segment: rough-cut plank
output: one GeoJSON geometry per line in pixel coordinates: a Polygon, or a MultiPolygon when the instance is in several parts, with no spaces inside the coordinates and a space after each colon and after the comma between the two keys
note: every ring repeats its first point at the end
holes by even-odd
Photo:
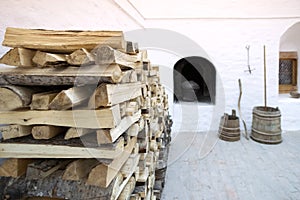
{"type": "Polygon", "coordinates": [[[4,162],[0,167],[0,176],[13,177],[17,177],[22,176],[26,172],[28,164],[29,164],[34,161],[31,159],[20,159],[12,158],[4,161],[4,162]]]}
{"type": "Polygon", "coordinates": [[[120,49],[125,49],[125,43],[122,31],[58,31],[50,30],[32,29],[28,29],[14,28],[8,27],[6,30],[3,43],[4,46],[15,47],[20,47],[45,51],[49,52],[53,52],[70,53],[76,50],[83,48],[90,50],[94,49],[98,45],[109,45],[113,48],[120,49]]]}
{"type": "Polygon", "coordinates": [[[118,196],[118,200],[127,200],[129,199],[131,195],[134,190],[136,183],[136,181],[134,177],[131,177],[126,185],[122,191],[119,197],[118,196]]]}
{"type": "Polygon", "coordinates": [[[46,160],[42,159],[44,160],[39,160],[28,165],[26,173],[26,178],[31,179],[43,179],[52,174],[61,168],[63,168],[71,162],[71,160],[57,159],[48,159],[46,160]]]}
{"type": "Polygon", "coordinates": [[[88,128],[92,128],[96,129],[101,128],[113,128],[119,124],[121,120],[120,114],[120,110],[118,105],[112,107],[95,110],[78,110],[56,111],[53,110],[41,111],[30,110],[26,111],[6,111],[0,112],[0,124],[8,124],[31,125],[39,124],[42,125],[49,125],[71,127],[88,128]]]}
{"type": "Polygon", "coordinates": [[[87,65],[94,64],[95,62],[94,55],[86,50],[87,49],[82,48],[82,49],[77,50],[72,53],[71,54],[66,56],[66,61],[67,59],[68,64],[73,65],[78,65],[76,66],[83,65],[87,65]]]}
{"type": "Polygon", "coordinates": [[[31,134],[32,126],[14,125],[9,125],[7,126],[2,126],[0,127],[0,131],[2,134],[3,141],[4,140],[15,138],[26,136],[31,134]]]}
{"type": "Polygon", "coordinates": [[[120,64],[120,65],[135,69],[136,68],[136,64],[133,63],[141,61],[141,57],[139,56],[126,54],[114,49],[109,46],[101,46],[97,48],[96,49],[96,55],[95,60],[96,64],[109,64],[113,63],[120,64]]]}
{"type": "Polygon", "coordinates": [[[67,85],[74,85],[78,86],[88,84],[94,84],[96,85],[100,82],[117,83],[121,81],[122,77],[122,72],[119,65],[114,64],[101,66],[97,65],[88,66],[79,68],[77,67],[55,68],[17,68],[0,68],[0,84],[3,85],[9,84],[18,85],[40,85],[44,86],[67,85]]]}
{"type": "Polygon", "coordinates": [[[98,144],[102,144],[111,143],[115,141],[134,123],[139,120],[141,116],[141,112],[140,111],[131,116],[127,116],[123,118],[118,126],[114,128],[108,130],[106,129],[100,129],[96,131],[98,144]]]}
{"type": "Polygon", "coordinates": [[[37,144],[27,144],[17,143],[19,144],[11,143],[0,143],[0,158],[9,158],[13,157],[16,158],[94,158],[113,159],[120,155],[123,150],[119,148],[113,149],[115,150],[100,148],[76,147],[61,145],[37,144]]]}
{"type": "Polygon", "coordinates": [[[69,140],[67,139],[77,138],[93,132],[95,131],[94,129],[80,128],[76,128],[72,127],[68,129],[65,135],[64,139],[69,140]]]}
{"type": "Polygon", "coordinates": [[[32,129],[32,134],[34,139],[49,139],[56,136],[57,135],[63,133],[68,129],[64,127],[55,126],[43,125],[41,126],[34,126],[32,129]]]}
{"type": "Polygon", "coordinates": [[[0,97],[1,95],[0,102],[0,110],[3,111],[11,110],[28,107],[29,106],[31,102],[32,96],[37,90],[20,86],[17,86],[8,85],[4,86],[1,86],[0,89],[0,97]]]}
{"type": "Polygon", "coordinates": [[[59,92],[53,91],[49,92],[46,92],[34,94],[32,96],[32,101],[30,105],[30,108],[33,110],[47,110],[49,109],[49,105],[50,103],[55,97],[58,93],[59,92]]]}
{"type": "Polygon", "coordinates": [[[35,65],[32,61],[33,56],[34,56],[36,51],[28,49],[20,48],[14,48],[10,50],[4,55],[4,56],[0,58],[0,63],[12,66],[25,67],[34,67],[35,65]]]}
{"type": "Polygon", "coordinates": [[[62,66],[67,65],[66,59],[66,55],[64,54],[57,54],[45,52],[37,51],[35,55],[32,59],[32,61],[40,67],[58,66],[62,66]]]}
{"type": "Polygon", "coordinates": [[[109,164],[101,164],[92,169],[87,180],[87,184],[93,185],[101,187],[108,187],[108,186],[112,181],[120,170],[129,157],[136,143],[136,138],[132,138],[128,144],[126,146],[123,152],[109,164]]]}
{"type": "Polygon", "coordinates": [[[88,175],[92,168],[94,168],[100,162],[96,159],[81,159],[74,161],[68,165],[62,177],[65,180],[75,180],[77,181],[85,179],[89,176],[88,175]]]}
{"type": "Polygon", "coordinates": [[[73,87],[66,90],[61,91],[52,101],[49,105],[49,108],[52,110],[66,110],[79,105],[87,100],[92,94],[94,90],[95,86],[94,86],[86,85],[88,86],[77,87],[73,87]]]}
{"type": "Polygon", "coordinates": [[[107,84],[103,83],[98,87],[96,89],[92,96],[90,97],[89,104],[89,108],[93,109],[96,108],[103,106],[111,106],[128,100],[133,99],[139,96],[141,96],[141,83],[137,82],[138,83],[117,84],[107,84]]]}

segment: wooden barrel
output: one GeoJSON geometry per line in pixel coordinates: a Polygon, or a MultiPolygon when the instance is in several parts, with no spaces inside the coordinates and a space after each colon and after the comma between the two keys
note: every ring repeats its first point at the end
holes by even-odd
{"type": "Polygon", "coordinates": [[[277,108],[259,106],[253,108],[253,114],[252,127],[251,138],[256,141],[261,143],[270,144],[277,144],[282,142],[281,132],[281,113],[279,109],[277,108]]]}
{"type": "Polygon", "coordinates": [[[240,140],[240,130],[239,119],[235,114],[235,110],[233,110],[232,115],[229,115],[225,113],[221,118],[219,129],[219,138],[223,140],[232,142],[240,140]]]}

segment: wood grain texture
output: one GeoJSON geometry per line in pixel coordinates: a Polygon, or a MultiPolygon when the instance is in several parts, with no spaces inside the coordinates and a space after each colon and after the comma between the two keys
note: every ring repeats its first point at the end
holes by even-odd
{"type": "Polygon", "coordinates": [[[0,167],[0,176],[13,177],[17,177],[21,176],[26,173],[27,168],[28,164],[29,164],[34,161],[31,159],[20,159],[12,158],[4,161],[4,162],[0,167]]]}
{"type": "Polygon", "coordinates": [[[29,106],[31,102],[32,96],[32,95],[37,92],[37,90],[25,87],[19,86],[5,85],[0,87],[0,97],[1,95],[0,102],[0,111],[16,110],[15,109],[30,107],[29,106]]]}
{"type": "Polygon", "coordinates": [[[25,111],[4,111],[0,112],[0,124],[8,124],[31,125],[39,124],[42,125],[48,125],[69,127],[90,128],[98,129],[101,128],[114,128],[120,123],[121,119],[120,114],[120,110],[118,105],[112,107],[95,110],[78,110],[56,111],[52,110],[42,111],[29,110],[25,111]]]}
{"type": "Polygon", "coordinates": [[[129,157],[137,141],[136,138],[132,138],[128,144],[126,146],[123,152],[109,164],[102,164],[98,165],[94,168],[92,170],[89,175],[87,182],[87,184],[93,185],[101,187],[108,187],[108,186],[116,176],[122,167],[129,157]]]}
{"type": "Polygon", "coordinates": [[[120,49],[125,49],[125,43],[122,31],[56,31],[52,30],[32,29],[25,29],[8,27],[5,32],[3,44],[4,46],[15,47],[20,47],[39,50],[50,52],[71,53],[79,49],[84,48],[88,50],[92,50],[98,45],[108,45],[113,48],[120,49]]]}
{"type": "Polygon", "coordinates": [[[7,126],[2,126],[0,127],[0,131],[2,134],[3,141],[4,140],[15,138],[26,136],[31,134],[32,126],[14,125],[9,125],[7,126]]]}
{"type": "Polygon", "coordinates": [[[56,126],[42,125],[43,126],[39,125],[41,126],[34,126],[32,129],[32,135],[34,139],[49,139],[54,137],[59,134],[66,132],[67,128],[63,127],[56,126]]]}
{"type": "Polygon", "coordinates": [[[0,158],[12,158],[10,157],[18,158],[94,158],[113,159],[120,155],[123,149],[117,148],[113,150],[108,149],[81,147],[74,147],[62,145],[37,144],[27,144],[17,143],[19,144],[11,143],[0,143],[0,158]]]}
{"type": "Polygon", "coordinates": [[[64,90],[58,93],[54,99],[50,102],[49,107],[51,110],[66,110],[79,105],[85,102],[92,94],[95,86],[86,85],[88,86],[77,87],[73,87],[66,90],[64,90]]]}
{"type": "Polygon", "coordinates": [[[32,100],[30,106],[31,109],[34,110],[47,110],[49,109],[49,105],[56,96],[58,93],[58,91],[52,91],[48,92],[44,92],[35,94],[32,95],[32,100]]]}
{"type": "Polygon", "coordinates": [[[5,54],[5,55],[0,58],[0,63],[12,66],[23,67],[34,67],[35,65],[32,60],[36,52],[36,51],[28,49],[20,48],[14,48],[10,50],[5,54]]]}
{"type": "Polygon", "coordinates": [[[136,83],[118,84],[108,84],[104,83],[102,84],[98,87],[90,98],[89,103],[89,108],[94,109],[92,108],[97,108],[103,106],[110,106],[124,102],[142,95],[141,92],[141,87],[142,87],[141,83],[137,82],[136,83]]]}
{"type": "Polygon", "coordinates": [[[78,68],[78,67],[51,68],[13,68],[0,68],[0,84],[3,85],[9,84],[16,85],[37,85],[46,86],[69,85],[74,85],[79,86],[87,84],[97,84],[100,82],[117,83],[121,81],[122,77],[122,72],[120,66],[114,64],[110,65],[102,65],[104,66],[95,65],[83,67],[78,68]]]}

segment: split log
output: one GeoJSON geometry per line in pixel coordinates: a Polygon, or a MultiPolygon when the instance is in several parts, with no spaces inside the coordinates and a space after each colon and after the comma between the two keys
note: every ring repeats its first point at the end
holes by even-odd
{"type": "Polygon", "coordinates": [[[115,141],[133,124],[140,119],[141,115],[141,111],[137,112],[132,116],[127,116],[123,118],[118,126],[114,128],[108,130],[106,129],[100,129],[96,131],[98,144],[102,144],[111,143],[115,141]]]}
{"type": "Polygon", "coordinates": [[[14,28],[8,27],[5,32],[3,44],[4,46],[15,47],[20,47],[39,50],[48,52],[61,53],[71,53],[79,49],[84,48],[90,51],[98,45],[108,45],[116,49],[125,49],[125,43],[122,31],[58,31],[50,30],[32,29],[28,29],[14,28]]]}
{"type": "Polygon", "coordinates": [[[129,157],[136,143],[136,138],[132,138],[128,144],[126,146],[123,152],[109,164],[101,164],[92,169],[87,180],[87,184],[106,188],[110,184],[122,167],[129,157]]]}
{"type": "Polygon", "coordinates": [[[125,70],[127,71],[122,71],[122,80],[119,82],[123,84],[124,83],[131,83],[138,82],[137,74],[135,70],[125,70]]]}
{"type": "Polygon", "coordinates": [[[14,48],[10,50],[2,57],[1,56],[0,63],[2,64],[11,65],[9,66],[26,67],[34,67],[35,65],[32,61],[32,59],[34,56],[36,52],[36,51],[28,49],[20,48],[14,48]]]}
{"type": "Polygon", "coordinates": [[[3,111],[13,110],[21,108],[29,107],[30,103],[31,103],[32,95],[37,92],[37,90],[20,86],[17,86],[8,85],[4,86],[1,86],[0,89],[0,93],[1,97],[0,102],[0,110],[3,111]]]}
{"type": "Polygon", "coordinates": [[[28,165],[26,173],[26,178],[29,179],[43,179],[49,176],[61,168],[63,168],[71,162],[71,160],[52,159],[49,159],[45,160],[40,160],[32,163],[28,165]]]}
{"type": "Polygon", "coordinates": [[[127,161],[126,162],[122,167],[120,171],[122,173],[123,177],[130,177],[135,171],[139,163],[140,155],[138,154],[131,154],[127,161]]]}
{"type": "Polygon", "coordinates": [[[139,132],[139,127],[138,123],[135,123],[131,125],[126,132],[128,136],[137,137],[139,132]]]}
{"type": "Polygon", "coordinates": [[[88,52],[86,49],[82,48],[82,49],[77,50],[72,53],[71,54],[66,56],[66,59],[69,65],[76,65],[78,66],[83,65],[87,65],[94,64],[95,62],[94,56],[93,54],[88,52]]]}
{"type": "Polygon", "coordinates": [[[32,134],[34,139],[49,139],[56,136],[57,135],[62,133],[66,131],[67,129],[65,127],[53,126],[34,126],[32,129],[32,134]]]}
{"type": "Polygon", "coordinates": [[[74,67],[60,68],[26,68],[26,70],[23,68],[0,68],[0,85],[12,84],[13,85],[36,85],[49,86],[66,85],[79,86],[89,84],[94,84],[96,85],[101,82],[116,83],[120,82],[122,78],[122,72],[119,65],[112,64],[112,65],[99,66],[97,65],[88,66],[83,68],[74,67]]]}
{"type": "Polygon", "coordinates": [[[49,92],[46,92],[34,94],[32,96],[32,101],[30,105],[30,108],[33,110],[47,110],[49,109],[49,105],[51,102],[55,97],[58,93],[59,92],[53,91],[49,92]]]}
{"type": "Polygon", "coordinates": [[[0,176],[11,177],[16,177],[14,178],[21,176],[26,173],[27,168],[28,164],[29,164],[34,161],[31,159],[20,159],[13,158],[5,160],[3,164],[1,165],[0,166],[0,176]]]}
{"type": "Polygon", "coordinates": [[[87,85],[87,86],[78,87],[74,87],[66,90],[61,91],[52,101],[49,105],[49,108],[52,110],[66,110],[79,105],[87,100],[92,94],[96,86],[87,85]]]}
{"type": "Polygon", "coordinates": [[[98,64],[109,64],[113,63],[118,64],[125,67],[126,68],[133,69],[137,68],[143,63],[139,63],[141,60],[141,55],[130,55],[125,53],[119,52],[121,51],[116,50],[109,46],[101,46],[96,49],[95,63],[98,64]]]}
{"type": "Polygon", "coordinates": [[[81,137],[90,133],[94,132],[96,130],[92,129],[82,128],[76,128],[72,127],[68,129],[65,135],[64,139],[68,140],[69,139],[81,137]]]}
{"type": "Polygon", "coordinates": [[[135,54],[139,53],[138,43],[135,43],[131,41],[126,41],[126,53],[135,55],[135,54]]]}
{"type": "Polygon", "coordinates": [[[90,128],[98,129],[101,128],[114,128],[120,123],[121,119],[120,114],[120,110],[118,105],[112,107],[95,110],[78,110],[56,111],[53,110],[41,111],[30,110],[26,111],[6,111],[0,112],[0,124],[8,124],[31,125],[39,124],[42,125],[49,125],[69,127],[90,128]]]}
{"type": "Polygon", "coordinates": [[[2,134],[3,141],[4,140],[15,138],[26,136],[31,134],[32,126],[14,125],[9,125],[7,126],[2,126],[0,127],[0,131],[2,134]]]}
{"type": "Polygon", "coordinates": [[[111,106],[128,100],[133,99],[139,96],[141,96],[141,84],[139,83],[118,84],[107,84],[103,83],[98,87],[90,98],[89,103],[89,108],[93,109],[96,108],[103,106],[111,106]]]}
{"type": "Polygon", "coordinates": [[[119,200],[127,200],[129,199],[131,195],[134,190],[136,183],[136,181],[134,177],[131,177],[130,179],[122,191],[118,199],[119,200]]]}
{"type": "Polygon", "coordinates": [[[75,181],[83,180],[87,178],[89,173],[99,162],[97,159],[79,159],[69,164],[66,169],[62,177],[65,180],[77,180],[75,181]]]}
{"type": "Polygon", "coordinates": [[[42,67],[59,66],[66,66],[67,64],[66,59],[66,55],[64,54],[57,54],[45,52],[37,51],[35,55],[32,60],[37,66],[42,67]]]}

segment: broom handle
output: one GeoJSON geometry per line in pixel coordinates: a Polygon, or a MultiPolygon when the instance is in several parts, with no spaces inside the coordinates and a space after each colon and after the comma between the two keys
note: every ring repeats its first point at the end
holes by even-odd
{"type": "Polygon", "coordinates": [[[264,44],[264,101],[265,111],[267,108],[267,92],[266,90],[267,86],[266,79],[266,48],[264,44]]]}

